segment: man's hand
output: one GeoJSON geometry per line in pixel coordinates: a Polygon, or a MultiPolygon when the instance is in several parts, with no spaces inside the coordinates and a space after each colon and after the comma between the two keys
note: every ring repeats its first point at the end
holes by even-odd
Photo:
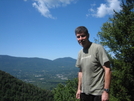
{"type": "Polygon", "coordinates": [[[78,90],[76,93],[76,98],[79,99],[80,99],[80,96],[81,90],[78,90]]]}
{"type": "Polygon", "coordinates": [[[108,101],[109,99],[109,95],[105,90],[102,94],[102,101],[108,101]]]}

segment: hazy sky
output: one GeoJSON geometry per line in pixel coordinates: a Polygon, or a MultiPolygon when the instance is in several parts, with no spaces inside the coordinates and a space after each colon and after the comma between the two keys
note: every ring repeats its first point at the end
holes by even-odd
{"type": "Polygon", "coordinates": [[[94,42],[94,38],[97,38],[96,34],[100,31],[101,31],[102,24],[106,22],[110,16],[112,18],[113,10],[118,11],[121,9],[120,6],[121,0],[0,0],[0,55],[9,55],[19,57],[36,57],[50,59],[52,60],[57,58],[68,57],[77,58],[78,52],[82,47],[78,44],[74,33],[75,28],[82,25],[87,27],[89,31],[90,35],[90,41],[94,42]]]}

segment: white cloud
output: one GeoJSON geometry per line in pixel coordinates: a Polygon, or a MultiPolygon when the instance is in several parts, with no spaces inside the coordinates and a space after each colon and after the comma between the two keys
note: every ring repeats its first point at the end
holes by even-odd
{"type": "Polygon", "coordinates": [[[96,10],[92,8],[92,10],[90,7],[89,12],[87,15],[89,16],[89,15],[95,16],[100,18],[106,16],[106,15],[110,15],[114,13],[113,10],[117,11],[117,12],[121,10],[120,3],[122,3],[118,0],[106,0],[107,3],[105,4],[102,3],[102,5],[101,3],[99,8],[98,6],[96,10]],[[90,13],[91,13],[92,14],[90,14],[90,13]]]}
{"type": "Polygon", "coordinates": [[[94,12],[96,11],[92,8],[90,8],[89,11],[94,12]]]}
{"type": "Polygon", "coordinates": [[[52,16],[50,10],[52,8],[56,8],[61,6],[65,6],[69,4],[74,1],[77,1],[75,0],[34,0],[34,3],[32,4],[34,8],[35,7],[44,17],[55,19],[56,18],[52,16]]]}

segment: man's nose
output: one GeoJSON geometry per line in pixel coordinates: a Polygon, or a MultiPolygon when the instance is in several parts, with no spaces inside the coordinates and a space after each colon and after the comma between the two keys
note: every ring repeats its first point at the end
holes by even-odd
{"type": "Polygon", "coordinates": [[[83,38],[84,37],[80,36],[79,40],[82,40],[83,38]]]}

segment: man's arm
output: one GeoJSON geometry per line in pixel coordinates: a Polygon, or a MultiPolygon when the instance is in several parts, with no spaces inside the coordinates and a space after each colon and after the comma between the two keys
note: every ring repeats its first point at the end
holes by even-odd
{"type": "MultiPolygon", "coordinates": [[[[111,76],[110,62],[106,62],[103,67],[105,72],[103,73],[105,73],[104,80],[105,80],[104,85],[104,89],[109,89],[110,88],[111,76]]],[[[110,100],[109,99],[109,93],[105,91],[102,93],[102,101],[110,100]]]]}
{"type": "Polygon", "coordinates": [[[81,67],[78,73],[78,88],[76,94],[76,98],[79,99],[80,99],[81,87],[82,78],[82,74],[81,67]]]}

